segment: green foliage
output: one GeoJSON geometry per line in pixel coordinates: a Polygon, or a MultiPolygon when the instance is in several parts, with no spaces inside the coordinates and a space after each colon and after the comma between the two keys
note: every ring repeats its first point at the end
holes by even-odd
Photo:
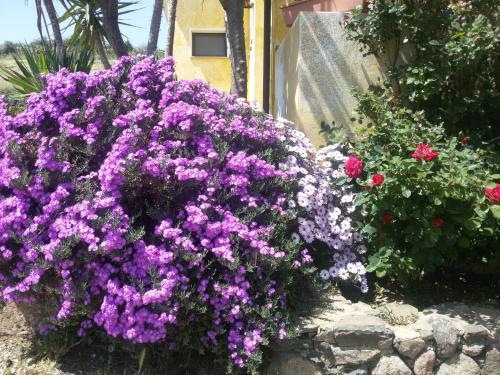
{"type": "Polygon", "coordinates": [[[1,77],[12,84],[21,96],[26,96],[34,92],[41,92],[43,85],[43,81],[41,75],[56,72],[62,68],[66,68],[73,72],[77,71],[90,72],[92,66],[94,61],[94,56],[92,51],[83,46],[79,46],[67,49],[64,52],[62,62],[59,61],[57,50],[55,44],[44,44],[40,47],[28,44],[20,47],[20,55],[13,57],[18,69],[16,69],[0,66],[1,77]]]}
{"type": "Polygon", "coordinates": [[[497,0],[475,0],[457,3],[446,0],[371,0],[367,13],[355,12],[346,27],[348,36],[361,44],[364,52],[378,57],[388,64],[388,79],[384,88],[393,102],[417,111],[423,110],[427,118],[434,123],[443,123],[446,129],[454,132],[461,131],[474,135],[478,132],[483,133],[488,141],[500,136],[498,124],[500,120],[500,94],[498,88],[500,73],[500,60],[497,55],[500,50],[500,6],[497,0]],[[397,60],[401,50],[412,57],[406,63],[397,60]]]}
{"type": "MultiPolygon", "coordinates": [[[[83,43],[94,48],[97,39],[103,41],[106,37],[103,24],[103,15],[100,7],[99,0],[68,0],[69,6],[66,11],[58,20],[62,23],[67,22],[64,29],[73,28],[73,33],[67,42],[72,45],[83,43]]],[[[119,19],[125,15],[138,10],[129,8],[138,4],[134,1],[118,1],[118,17],[119,19]]],[[[133,26],[122,21],[118,21],[120,25],[133,26]]],[[[132,46],[128,45],[129,49],[132,46]]]]}
{"type": "Polygon", "coordinates": [[[19,46],[17,45],[19,44],[9,41],[7,41],[0,45],[0,55],[7,55],[16,53],[19,46]]]}
{"type": "Polygon", "coordinates": [[[369,93],[358,96],[360,111],[370,115],[368,127],[352,141],[352,151],[364,161],[364,175],[356,181],[361,187],[355,203],[367,214],[359,224],[370,250],[368,270],[380,277],[393,276],[403,283],[426,272],[439,268],[492,273],[500,271],[500,249],[497,244],[500,239],[498,205],[494,205],[485,198],[484,189],[499,178],[498,171],[489,171],[485,163],[485,154],[469,145],[463,144],[460,139],[446,135],[442,126],[431,125],[424,117],[422,112],[414,112],[403,107],[393,107],[385,97],[369,93]],[[419,144],[428,144],[440,154],[435,160],[427,161],[414,159],[411,155],[419,144]],[[377,173],[386,177],[381,186],[372,186],[372,176],[377,173]],[[383,217],[390,212],[395,217],[391,222],[384,222],[383,217]],[[432,221],[437,219],[443,219],[442,226],[432,221]]]}

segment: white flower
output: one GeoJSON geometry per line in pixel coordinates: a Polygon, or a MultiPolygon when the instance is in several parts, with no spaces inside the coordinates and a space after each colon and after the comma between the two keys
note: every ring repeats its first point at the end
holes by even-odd
{"type": "Polygon", "coordinates": [[[341,199],[341,203],[348,203],[352,202],[354,198],[354,194],[346,194],[348,195],[344,195],[341,199]]]}
{"type": "Polygon", "coordinates": [[[360,233],[356,232],[355,233],[354,231],[353,236],[354,241],[359,242],[361,242],[363,239],[362,235],[360,233]]]}
{"type": "Polygon", "coordinates": [[[347,280],[349,277],[349,272],[344,268],[340,268],[338,272],[338,276],[343,280],[347,280]]]}
{"type": "Polygon", "coordinates": [[[288,203],[289,208],[293,208],[292,209],[296,207],[296,202],[293,200],[289,200],[288,203]]]}
{"type": "Polygon", "coordinates": [[[365,254],[367,251],[367,249],[365,245],[359,245],[357,248],[357,252],[360,254],[365,254]]]}
{"type": "Polygon", "coordinates": [[[300,242],[300,237],[298,233],[292,233],[291,238],[292,242],[295,243],[295,244],[300,242]]]}
{"type": "Polygon", "coordinates": [[[309,184],[308,184],[304,186],[303,191],[306,195],[311,196],[312,196],[316,193],[316,189],[313,185],[309,184]]]}
{"type": "Polygon", "coordinates": [[[330,274],[328,270],[324,269],[320,271],[320,278],[325,281],[326,281],[330,278],[330,274]]]}
{"type": "Polygon", "coordinates": [[[297,204],[298,202],[299,206],[304,207],[308,206],[310,204],[309,199],[309,198],[305,193],[301,192],[300,191],[297,195],[297,204]]]}
{"type": "Polygon", "coordinates": [[[334,278],[338,276],[338,270],[336,266],[333,266],[329,268],[329,273],[332,278],[334,278]]]}

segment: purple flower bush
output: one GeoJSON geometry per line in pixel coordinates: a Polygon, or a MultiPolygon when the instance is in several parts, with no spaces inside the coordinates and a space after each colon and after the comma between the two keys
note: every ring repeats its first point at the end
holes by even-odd
{"type": "Polygon", "coordinates": [[[140,344],[164,342],[171,350],[188,346],[226,356],[237,367],[251,366],[259,358],[259,347],[273,337],[284,337],[287,319],[287,293],[314,269],[314,256],[324,251],[333,267],[328,277],[352,278],[366,288],[365,271],[359,259],[361,237],[352,231],[350,224],[352,194],[331,190],[331,179],[338,178],[329,157],[343,159],[344,155],[318,153],[300,132],[255,110],[242,100],[213,89],[201,81],[176,81],[172,60],[124,57],[111,69],[89,74],[64,71],[42,77],[46,88],[39,94],[33,94],[27,101],[26,109],[13,116],[5,101],[0,98],[0,299],[21,303],[44,302],[48,296],[57,301],[42,327],[45,332],[66,324],[78,324],[80,336],[97,329],[110,336],[140,344]]]}

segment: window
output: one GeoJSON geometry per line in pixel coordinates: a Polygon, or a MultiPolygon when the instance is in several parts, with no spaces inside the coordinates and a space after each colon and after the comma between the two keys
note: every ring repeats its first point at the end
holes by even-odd
{"type": "Polygon", "coordinates": [[[226,36],[225,32],[192,32],[192,56],[215,57],[227,57],[227,45],[226,36]]]}

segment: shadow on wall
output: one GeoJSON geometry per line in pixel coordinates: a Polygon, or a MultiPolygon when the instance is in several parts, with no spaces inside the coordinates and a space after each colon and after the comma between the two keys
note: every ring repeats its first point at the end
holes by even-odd
{"type": "Polygon", "coordinates": [[[319,134],[321,121],[332,122],[344,125],[347,133],[352,130],[350,124],[356,102],[351,93],[353,88],[364,90],[370,85],[379,83],[384,77],[384,70],[381,63],[373,56],[363,57],[359,45],[346,39],[343,27],[344,13],[301,13],[298,17],[278,51],[279,58],[275,67],[277,76],[284,76],[284,80],[277,79],[275,112],[296,123],[297,127],[306,133],[317,146],[325,142],[319,134]]]}

